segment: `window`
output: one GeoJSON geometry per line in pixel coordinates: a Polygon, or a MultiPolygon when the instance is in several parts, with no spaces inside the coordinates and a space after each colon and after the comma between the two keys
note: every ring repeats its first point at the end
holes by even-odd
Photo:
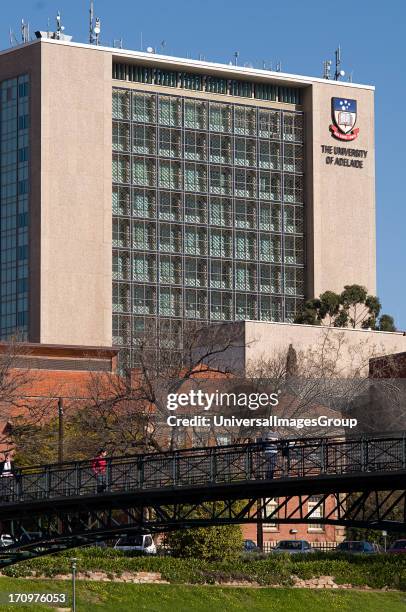
{"type": "Polygon", "coordinates": [[[113,279],[120,280],[129,280],[131,272],[130,261],[130,256],[128,252],[122,251],[113,251],[113,279]]]}
{"type": "Polygon", "coordinates": [[[210,319],[216,321],[232,320],[232,297],[231,293],[213,291],[210,295],[210,319]]]}
{"type": "Polygon", "coordinates": [[[301,114],[293,113],[289,113],[285,112],[283,115],[283,137],[284,141],[291,142],[302,142],[303,138],[303,117],[301,114]]]}
{"type": "Polygon", "coordinates": [[[160,160],[158,169],[159,171],[159,177],[158,181],[159,187],[166,189],[174,189],[179,190],[181,186],[181,167],[179,162],[167,161],[160,160]]]}
{"type": "Polygon", "coordinates": [[[181,126],[181,100],[177,98],[173,98],[168,96],[159,96],[158,103],[158,121],[160,125],[167,126],[181,126]]]}
{"type": "Polygon", "coordinates": [[[233,287],[232,278],[232,266],[231,262],[224,261],[218,260],[211,260],[210,285],[211,288],[220,289],[230,289],[233,287]]]}
{"type": "Polygon", "coordinates": [[[282,256],[281,253],[281,237],[277,235],[265,234],[261,233],[259,237],[259,249],[260,261],[265,262],[277,263],[281,263],[282,256]]]}
{"type": "Polygon", "coordinates": [[[199,161],[207,159],[206,135],[201,133],[195,132],[186,131],[184,138],[184,155],[185,159],[199,161]]]}
{"type": "Polygon", "coordinates": [[[231,133],[232,121],[232,113],[231,115],[232,107],[229,105],[225,105],[210,103],[209,108],[209,130],[211,131],[227,133],[231,133]]]}
{"type": "Polygon", "coordinates": [[[133,92],[132,97],[132,115],[133,121],[143,123],[156,123],[156,96],[148,94],[142,94],[133,92]]]}
{"type": "Polygon", "coordinates": [[[189,290],[185,290],[185,317],[188,319],[201,319],[205,320],[208,316],[207,299],[207,293],[203,291],[189,290]]]}
{"type": "Polygon", "coordinates": [[[232,209],[231,200],[224,198],[216,198],[212,197],[210,200],[210,223],[214,225],[223,226],[230,226],[232,219],[232,209]]]}
{"type": "Polygon", "coordinates": [[[235,320],[257,320],[257,309],[256,296],[251,294],[244,294],[236,293],[235,300],[235,320]]]}
{"type": "Polygon", "coordinates": [[[189,194],[185,194],[185,222],[190,223],[202,223],[202,224],[207,222],[207,200],[203,197],[198,196],[189,194]]]}
{"type": "Polygon", "coordinates": [[[185,99],[184,104],[184,122],[185,128],[198,129],[203,130],[207,129],[207,102],[203,102],[185,99]]]}
{"type": "Polygon", "coordinates": [[[130,157],[125,155],[117,155],[113,155],[112,177],[114,182],[121,183],[130,183],[130,157]]]}
{"type": "Polygon", "coordinates": [[[281,176],[280,174],[263,171],[259,172],[259,193],[260,199],[269,200],[281,200],[281,176]]]}
{"type": "Polygon", "coordinates": [[[214,163],[225,164],[231,164],[231,153],[232,155],[231,138],[226,136],[211,134],[210,137],[210,162],[214,163]]]}
{"type": "Polygon", "coordinates": [[[131,230],[130,221],[125,219],[118,219],[114,218],[112,228],[112,243],[114,247],[129,247],[131,238],[131,230]]]}
{"type": "Polygon", "coordinates": [[[139,250],[156,250],[156,233],[155,224],[143,222],[133,222],[133,248],[139,250]]]}
{"type": "Polygon", "coordinates": [[[205,165],[199,164],[189,163],[185,163],[184,176],[184,187],[186,191],[199,192],[207,192],[207,169],[205,165]]]}
{"type": "Polygon", "coordinates": [[[181,157],[181,138],[180,131],[172,129],[161,128],[159,131],[159,155],[164,157],[177,158],[181,157]]]}
{"type": "Polygon", "coordinates": [[[175,317],[181,317],[181,290],[168,287],[161,287],[159,291],[159,314],[164,316],[175,317]]]}
{"type": "Polygon", "coordinates": [[[190,287],[207,287],[207,262],[199,258],[193,258],[185,257],[185,284],[190,287]]]}
{"type": "Polygon", "coordinates": [[[156,182],[156,171],[155,160],[135,157],[132,157],[132,180],[133,184],[143,186],[155,186],[156,182]]]}
{"type": "Polygon", "coordinates": [[[286,264],[299,264],[299,265],[304,263],[304,246],[302,237],[290,236],[285,236],[284,255],[284,260],[286,264]]]}
{"type": "Polygon", "coordinates": [[[129,91],[117,90],[113,90],[113,98],[112,113],[114,118],[127,120],[130,119],[130,110],[131,94],[129,91]]]}
{"type": "Polygon", "coordinates": [[[133,281],[139,282],[145,282],[152,283],[156,281],[156,256],[152,255],[134,254],[133,258],[132,273],[132,277],[133,281]]]}
{"type": "Polygon", "coordinates": [[[287,267],[285,270],[285,295],[295,295],[304,296],[304,276],[302,268],[296,268],[287,267]]]}
{"type": "Polygon", "coordinates": [[[259,228],[262,230],[266,230],[274,232],[280,232],[282,226],[281,221],[282,217],[281,208],[280,204],[272,203],[273,204],[262,202],[260,203],[259,224],[259,228]]]}
{"type": "Polygon", "coordinates": [[[210,229],[210,255],[213,257],[224,257],[231,258],[232,254],[232,236],[231,231],[225,230],[220,230],[210,229]]]}
{"type": "Polygon", "coordinates": [[[156,289],[152,287],[136,286],[134,287],[133,308],[133,313],[140,315],[149,315],[156,314],[156,289]]]}
{"type": "Polygon", "coordinates": [[[214,194],[223,195],[231,195],[232,173],[231,169],[226,167],[220,167],[210,166],[210,193],[214,194]]]}
{"type": "Polygon", "coordinates": [[[284,202],[292,202],[303,203],[303,180],[302,176],[288,174],[284,174],[284,202]]]}
{"type": "Polygon", "coordinates": [[[284,232],[289,233],[295,233],[302,234],[304,229],[303,207],[299,206],[293,206],[286,204],[284,207],[284,232]]]}
{"type": "Polygon", "coordinates": [[[163,191],[159,191],[159,219],[167,221],[179,221],[181,218],[181,209],[182,205],[181,200],[181,195],[177,193],[163,191]]]}
{"type": "Polygon", "coordinates": [[[239,138],[235,138],[234,162],[236,166],[252,166],[252,167],[256,165],[256,144],[255,140],[251,139],[239,138]]]}
{"type": "Polygon", "coordinates": [[[283,320],[283,307],[282,298],[276,298],[269,296],[265,296],[261,295],[260,300],[260,305],[259,319],[262,321],[271,321],[278,322],[283,320]]]}
{"type": "Polygon", "coordinates": [[[123,313],[130,312],[131,308],[131,287],[129,284],[119,283],[113,283],[113,311],[123,313]]]}
{"type": "Polygon", "coordinates": [[[132,213],[134,217],[156,218],[156,211],[155,192],[151,190],[143,189],[134,189],[133,196],[133,200],[132,213]]]}
{"type": "Polygon", "coordinates": [[[180,284],[181,280],[181,273],[182,269],[181,264],[181,259],[178,257],[164,256],[160,256],[159,261],[159,282],[166,284],[180,284]]]}
{"type": "MultiPolygon", "coordinates": [[[[324,515],[324,503],[321,497],[317,496],[311,496],[308,501],[308,510],[309,518],[316,519],[322,519],[324,515]]],[[[324,531],[324,525],[316,523],[308,524],[308,532],[319,532],[324,531]]]]}
{"type": "Polygon", "coordinates": [[[113,150],[118,151],[129,151],[130,147],[130,123],[113,122],[113,131],[112,136],[113,146],[113,150]]]}
{"type": "Polygon", "coordinates": [[[268,140],[261,140],[259,144],[259,167],[264,169],[279,170],[281,169],[281,147],[280,143],[268,140]]]}
{"type": "Polygon", "coordinates": [[[247,200],[235,200],[235,227],[242,229],[256,229],[256,202],[247,200]]]}
{"type": "Polygon", "coordinates": [[[234,110],[235,110],[234,119],[234,133],[240,135],[247,135],[247,136],[256,134],[256,109],[248,107],[240,107],[236,106],[234,110]]]}
{"type": "MultiPolygon", "coordinates": [[[[265,501],[265,517],[271,517],[271,519],[278,519],[278,514],[277,510],[279,505],[279,501],[278,498],[270,498],[265,501]]],[[[264,531],[278,531],[279,529],[278,525],[277,520],[271,520],[271,522],[264,523],[264,531]]]]}
{"type": "Polygon", "coordinates": [[[257,175],[255,171],[243,169],[235,169],[235,185],[234,192],[236,196],[241,197],[245,197],[252,198],[256,197],[257,175]]]}
{"type": "Polygon", "coordinates": [[[255,259],[256,255],[256,234],[249,232],[245,232],[237,231],[235,235],[235,257],[238,259],[246,259],[251,260],[255,259]]]}
{"type": "Polygon", "coordinates": [[[259,291],[266,293],[271,293],[282,294],[282,269],[277,266],[272,266],[265,264],[260,264],[260,277],[259,275],[260,282],[259,291]]]}
{"type": "Polygon", "coordinates": [[[236,263],[235,268],[235,287],[237,290],[248,291],[257,291],[257,272],[256,265],[252,264],[236,263]]]}
{"type": "Polygon", "coordinates": [[[143,125],[133,125],[133,142],[132,149],[134,153],[141,154],[151,155],[155,154],[156,150],[156,137],[155,129],[151,127],[143,125]]]}
{"type": "Polygon", "coordinates": [[[279,140],[281,137],[281,115],[280,111],[263,110],[259,110],[258,120],[259,128],[259,137],[261,138],[274,139],[279,140]]]}
{"type": "Polygon", "coordinates": [[[126,216],[130,215],[131,195],[130,187],[120,187],[116,185],[113,185],[112,196],[112,206],[113,214],[119,215],[126,216]]]}
{"type": "Polygon", "coordinates": [[[299,173],[303,172],[303,149],[302,145],[298,145],[286,143],[284,147],[284,156],[283,163],[285,171],[299,173]]]}
{"type": "Polygon", "coordinates": [[[162,251],[172,253],[181,253],[182,249],[182,241],[181,230],[178,225],[166,224],[160,224],[159,233],[159,251],[162,251]]]}
{"type": "Polygon", "coordinates": [[[199,226],[186,226],[185,229],[185,242],[184,249],[186,254],[195,255],[207,255],[207,229],[199,226]]]}

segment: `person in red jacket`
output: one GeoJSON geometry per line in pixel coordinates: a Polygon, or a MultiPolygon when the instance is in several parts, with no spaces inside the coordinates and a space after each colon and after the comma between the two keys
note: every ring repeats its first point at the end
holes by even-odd
{"type": "Polygon", "coordinates": [[[106,457],[108,452],[104,449],[100,449],[96,456],[92,462],[92,471],[95,476],[96,480],[96,489],[97,493],[103,492],[106,488],[106,481],[107,461],[106,457]]]}

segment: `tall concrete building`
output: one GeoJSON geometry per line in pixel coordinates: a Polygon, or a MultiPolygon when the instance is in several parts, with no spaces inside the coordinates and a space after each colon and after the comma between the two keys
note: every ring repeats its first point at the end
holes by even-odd
{"type": "Polygon", "coordinates": [[[3,339],[18,328],[30,342],[123,347],[130,356],[138,336],[155,330],[179,336],[185,321],[232,321],[237,320],[292,321],[303,300],[328,289],[340,291],[344,284],[359,283],[375,293],[375,232],[373,87],[174,57],[42,38],[0,53],[1,206],[0,279],[1,305],[0,332],[3,339]]]}

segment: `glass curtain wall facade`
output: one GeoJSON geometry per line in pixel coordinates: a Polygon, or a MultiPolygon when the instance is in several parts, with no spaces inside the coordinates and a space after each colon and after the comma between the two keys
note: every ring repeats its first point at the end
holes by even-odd
{"type": "Polygon", "coordinates": [[[0,82],[0,254],[0,301],[1,305],[0,322],[0,338],[5,339],[17,334],[19,340],[28,339],[28,241],[29,153],[29,79],[28,74],[0,82]]]}
{"type": "Polygon", "coordinates": [[[301,112],[267,108],[117,88],[113,90],[113,344],[131,352],[141,334],[153,332],[180,339],[185,321],[220,322],[240,320],[291,321],[302,304],[304,295],[304,263],[303,116],[301,112]]]}

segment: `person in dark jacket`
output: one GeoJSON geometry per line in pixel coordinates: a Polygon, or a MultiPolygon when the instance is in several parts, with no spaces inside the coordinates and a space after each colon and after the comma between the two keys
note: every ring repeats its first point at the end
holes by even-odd
{"type": "Polygon", "coordinates": [[[1,499],[4,501],[9,501],[13,498],[15,487],[15,470],[11,455],[9,452],[5,452],[4,459],[0,464],[0,483],[1,499]]]}

